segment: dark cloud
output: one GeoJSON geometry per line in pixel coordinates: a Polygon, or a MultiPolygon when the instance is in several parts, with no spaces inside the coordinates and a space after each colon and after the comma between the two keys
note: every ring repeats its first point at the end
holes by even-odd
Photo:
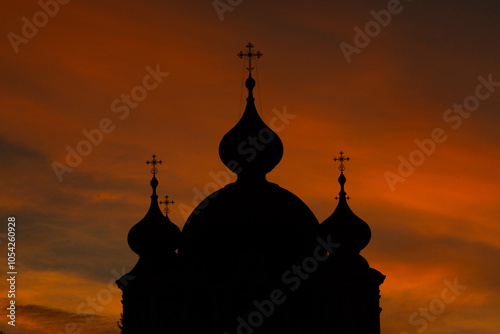
{"type": "MultiPolygon", "coordinates": [[[[76,329],[81,329],[81,333],[91,333],[114,334],[117,332],[116,321],[97,315],[81,315],[39,305],[33,304],[17,305],[17,312],[18,316],[17,325],[22,328],[22,334],[28,334],[35,333],[40,334],[57,333],[66,332],[66,327],[76,329]]],[[[10,331],[13,329],[7,329],[10,331]]],[[[19,333],[18,331],[13,333],[19,333]]]]}
{"type": "MultiPolygon", "coordinates": [[[[61,6],[60,13],[15,55],[5,39],[5,52],[0,54],[2,117],[0,128],[0,217],[15,215],[19,222],[20,266],[37,273],[54,272],[105,284],[112,278],[111,270],[134,265],[137,258],[125,242],[129,228],[143,217],[149,204],[149,174],[144,162],[154,152],[166,162],[160,178],[161,192],[167,191],[176,202],[193,206],[194,189],[202,189],[212,180],[208,172],[225,170],[216,153],[221,136],[239,119],[241,64],[235,54],[250,40],[265,54],[258,66],[259,110],[268,121],[271,108],[285,106],[298,117],[281,133],[286,149],[284,160],[268,178],[298,192],[305,202],[313,202],[314,212],[325,217],[336,207],[333,198],[338,191],[336,170],[329,160],[341,149],[353,154],[348,177],[353,209],[372,226],[373,239],[363,253],[375,269],[392,273],[383,285],[383,332],[394,333],[406,329],[408,315],[440,289],[443,279],[458,276],[471,287],[466,297],[449,309],[432,333],[493,333],[498,327],[499,269],[498,230],[492,217],[498,217],[497,181],[498,150],[499,92],[494,93],[457,131],[447,133],[451,138],[391,195],[383,177],[384,169],[396,170],[400,153],[407,156],[415,148],[414,139],[427,137],[434,127],[444,127],[442,113],[474,92],[478,76],[491,74],[500,82],[498,17],[500,13],[499,1],[401,1],[405,9],[347,64],[338,43],[354,43],[356,25],[362,28],[373,18],[371,12],[387,8],[388,1],[244,1],[220,21],[211,1],[201,3],[153,1],[145,3],[89,0],[61,6]],[[66,144],[74,147],[83,137],[81,130],[95,128],[102,117],[114,117],[109,104],[141,82],[145,66],[159,64],[172,75],[144,101],[88,156],[60,184],[51,166],[54,159],[64,164],[66,144]],[[409,287],[402,298],[398,295],[401,276],[410,274],[420,284],[417,297],[409,287]],[[363,196],[367,204],[355,202],[363,196]]],[[[34,326],[62,325],[69,319],[83,321],[77,315],[49,307],[62,304],[62,300],[50,305],[35,305],[37,301],[27,301],[19,309],[32,316],[34,326]]],[[[39,8],[36,2],[17,2],[8,8],[0,21],[3,33],[20,32],[23,16],[29,17],[39,8]]],[[[89,333],[105,333],[106,319],[97,318],[89,333]]],[[[172,214],[179,226],[183,223],[175,205],[172,214]]],[[[42,333],[27,327],[25,333],[42,333]]]]}

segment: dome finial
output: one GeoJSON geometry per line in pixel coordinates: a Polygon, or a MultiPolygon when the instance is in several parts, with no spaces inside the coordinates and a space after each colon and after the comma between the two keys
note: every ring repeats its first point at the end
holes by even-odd
{"type": "MultiPolygon", "coordinates": [[[[340,156],[333,159],[335,162],[340,161],[340,164],[338,168],[341,172],[341,174],[338,179],[339,182],[341,186],[341,190],[339,194],[341,199],[342,198],[346,198],[346,194],[344,190],[344,184],[346,183],[346,179],[343,173],[345,171],[346,167],[344,163],[344,162],[348,162],[350,159],[349,157],[345,157],[343,152],[342,151],[338,154],[340,154],[340,156]]],[[[338,199],[338,197],[335,198],[338,199]]]]}
{"type": "Polygon", "coordinates": [[[151,163],[152,167],[150,171],[153,175],[153,177],[150,183],[150,184],[153,189],[153,193],[151,197],[157,198],[156,189],[158,185],[158,182],[156,178],[156,174],[158,173],[158,170],[156,166],[158,164],[162,164],[162,160],[158,160],[156,159],[157,157],[154,153],[152,156],[152,160],[150,160],[146,161],[146,164],[150,165],[151,163]]]}
{"type": "Polygon", "coordinates": [[[150,164],[152,165],[151,172],[154,175],[158,173],[158,170],[156,166],[158,164],[162,164],[162,160],[158,160],[156,159],[157,157],[154,153],[152,156],[152,160],[150,160],[146,161],[146,164],[150,164]]]}
{"type": "Polygon", "coordinates": [[[170,212],[169,205],[176,203],[172,200],[169,200],[169,196],[167,195],[164,196],[165,200],[158,203],[161,205],[165,205],[165,209],[163,210],[165,214],[168,214],[170,212]]]}
{"type": "Polygon", "coordinates": [[[253,102],[254,100],[252,91],[255,86],[255,80],[253,79],[251,74],[254,67],[252,67],[252,58],[255,57],[258,59],[263,55],[260,51],[254,52],[252,52],[253,44],[249,42],[246,46],[247,49],[248,47],[248,52],[244,54],[242,50],[237,54],[242,60],[244,57],[248,57],[249,62],[249,66],[245,68],[249,71],[249,76],[247,80],[246,81],[246,86],[249,92],[249,95],[247,99],[248,102],[253,102]]]}
{"type": "Polygon", "coordinates": [[[260,51],[254,52],[252,52],[252,48],[255,46],[253,44],[249,42],[246,46],[247,49],[248,47],[248,51],[247,53],[243,53],[243,51],[241,51],[237,54],[242,60],[244,57],[248,57],[249,61],[249,66],[245,69],[249,70],[249,77],[251,77],[251,71],[255,68],[253,67],[252,66],[252,57],[256,57],[258,59],[263,55],[260,51]]]}
{"type": "Polygon", "coordinates": [[[342,151],[338,154],[340,154],[340,157],[336,157],[332,160],[336,161],[340,161],[340,164],[338,168],[341,172],[342,173],[346,168],[344,164],[344,161],[348,161],[351,159],[348,157],[344,157],[344,153],[342,151]]]}

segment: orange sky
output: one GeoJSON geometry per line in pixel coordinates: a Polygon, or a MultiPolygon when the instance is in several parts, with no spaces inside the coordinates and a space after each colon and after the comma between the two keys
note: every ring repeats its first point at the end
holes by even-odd
{"type": "Polygon", "coordinates": [[[296,116],[286,123],[274,123],[285,146],[284,158],[267,178],[298,195],[322,222],[336,207],[338,169],[332,159],[342,149],[351,157],[346,173],[351,209],[371,226],[373,238],[361,255],[388,278],[381,287],[382,333],[495,334],[500,326],[500,227],[499,164],[500,71],[498,42],[500,7],[496,1],[402,1],[387,27],[383,27],[347,62],[339,44],[355,45],[356,26],[361,28],[374,19],[370,11],[385,10],[392,1],[272,1],[243,1],[220,18],[211,1],[107,1],[86,0],[59,4],[58,12],[39,25],[37,34],[20,43],[12,42],[13,34],[21,38],[25,21],[42,20],[38,1],[12,1],[2,9],[0,25],[4,38],[0,46],[0,153],[0,217],[16,216],[18,223],[18,323],[14,329],[1,317],[0,329],[12,333],[63,334],[67,325],[75,322],[82,333],[115,333],[121,307],[119,291],[109,282],[134,266],[138,257],[128,248],[126,237],[129,229],[143,217],[149,205],[150,175],[144,162],[155,152],[164,162],[158,175],[160,194],[167,193],[177,203],[171,207],[171,219],[182,228],[188,212],[201,200],[196,193],[215,190],[213,176],[228,173],[217,155],[219,140],[238,120],[242,111],[242,61],[235,56],[251,40],[264,55],[258,63],[257,109],[269,125],[277,112],[296,116]],[[75,149],[85,137],[81,131],[97,129],[104,118],[114,127],[70,173],[64,173],[60,183],[52,166],[54,161],[66,165],[67,146],[75,149]],[[167,74],[127,115],[113,111],[112,102],[143,84],[147,68],[158,68],[167,74]],[[418,158],[416,141],[429,140],[437,127],[446,138],[392,189],[386,179],[387,171],[397,176],[400,159],[418,158]],[[455,280],[466,287],[441,313],[424,324],[418,309],[438,305],[444,288],[455,280]],[[455,104],[463,104],[482,83],[481,96],[489,93],[468,116],[446,113],[455,104]],[[478,77],[498,83],[487,89],[478,77]],[[95,315],[88,304],[97,301],[95,315]]]}

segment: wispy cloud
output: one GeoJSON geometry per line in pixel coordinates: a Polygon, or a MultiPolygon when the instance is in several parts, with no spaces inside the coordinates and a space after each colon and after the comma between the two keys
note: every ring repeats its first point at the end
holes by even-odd
{"type": "MultiPolygon", "coordinates": [[[[119,1],[90,1],[69,3],[16,55],[5,37],[0,55],[0,156],[0,217],[16,215],[19,223],[20,269],[24,270],[20,299],[23,333],[57,333],[68,320],[85,321],[75,308],[107,287],[113,271],[132,267],[138,259],[126,244],[128,230],[146,214],[150,199],[149,175],[145,160],[154,152],[165,161],[158,175],[160,194],[167,193],[176,202],[169,217],[181,227],[185,222],[177,204],[197,205],[192,189],[201,189],[211,180],[209,173],[225,170],[217,155],[218,142],[240,117],[241,65],[235,54],[250,40],[265,54],[258,65],[258,110],[267,122],[272,116],[272,109],[285,105],[297,117],[280,135],[286,148],[283,160],[267,179],[291,190],[308,204],[321,222],[333,211],[339,187],[337,166],[330,160],[340,150],[347,151],[352,159],[346,172],[351,208],[372,227],[373,239],[362,254],[388,278],[382,286],[382,332],[416,331],[408,322],[408,316],[440,295],[444,280],[459,277],[469,288],[433,323],[429,333],[494,333],[498,327],[499,269],[500,241],[498,186],[500,157],[498,132],[500,92],[491,96],[457,131],[449,132],[449,138],[393,194],[387,185],[383,171],[397,168],[398,156],[413,151],[415,138],[427,138],[434,127],[442,126],[442,112],[475,90],[478,75],[491,73],[500,81],[497,44],[499,7],[491,1],[445,3],[415,1],[405,2],[406,9],[351,64],[347,64],[337,44],[353,38],[353,27],[370,21],[370,11],[383,8],[370,2],[335,1],[310,4],[301,1],[245,2],[221,23],[210,1],[203,4],[119,1]],[[110,103],[142,81],[146,65],[159,64],[171,75],[60,184],[50,162],[65,160],[65,147],[82,141],[82,130],[94,128],[103,117],[112,117],[110,103]]],[[[21,30],[22,18],[40,9],[36,2],[15,1],[1,14],[0,29],[4,33],[21,30]]],[[[82,329],[87,333],[111,333],[120,314],[119,294],[114,295],[113,303],[82,329]]]]}

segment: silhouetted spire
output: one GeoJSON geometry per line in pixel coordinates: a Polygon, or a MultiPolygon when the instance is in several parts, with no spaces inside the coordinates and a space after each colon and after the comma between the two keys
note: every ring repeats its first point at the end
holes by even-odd
{"type": "Polygon", "coordinates": [[[369,225],[354,214],[347,203],[347,198],[344,186],[346,182],[346,178],[344,174],[345,168],[344,162],[351,159],[348,157],[344,157],[344,153],[340,151],[340,157],[332,159],[335,161],[340,161],[339,169],[341,173],[338,179],[341,187],[338,199],[339,201],[337,206],[332,215],[325,220],[321,225],[323,233],[331,235],[333,241],[341,244],[342,248],[358,253],[367,246],[371,238],[371,231],[369,225]]]}
{"type": "Polygon", "coordinates": [[[341,186],[340,197],[336,197],[337,200],[342,198],[347,199],[349,199],[346,195],[344,188],[344,185],[346,181],[345,175],[344,177],[343,172],[346,168],[344,164],[344,161],[348,161],[351,159],[348,157],[344,157],[344,154],[341,150],[340,155],[340,157],[336,157],[332,160],[336,161],[340,161],[340,164],[338,168],[341,172],[341,175],[340,175],[338,180],[341,186]]]}
{"type": "Polygon", "coordinates": [[[163,162],[160,160],[156,160],[156,156],[153,154],[153,160],[145,163],[154,165],[151,170],[153,177],[150,183],[152,191],[150,208],[144,218],[130,229],[128,236],[128,242],[131,249],[140,256],[163,255],[174,251],[178,248],[180,240],[180,229],[161,213],[158,203],[158,197],[156,193],[156,189],[159,181],[155,178],[158,171],[156,165],[163,162]]]}
{"type": "Polygon", "coordinates": [[[280,161],[283,155],[283,145],[278,135],[265,124],[260,117],[256,109],[252,91],[256,84],[251,74],[252,69],[251,62],[253,57],[259,58],[263,55],[258,50],[256,53],[252,52],[253,44],[247,43],[248,53],[241,52],[237,55],[241,58],[249,57],[249,76],[245,83],[248,90],[247,104],[244,113],[239,121],[223,138],[219,146],[219,155],[223,163],[232,171],[238,175],[238,181],[247,180],[264,180],[266,174],[270,172],[280,161]]]}

